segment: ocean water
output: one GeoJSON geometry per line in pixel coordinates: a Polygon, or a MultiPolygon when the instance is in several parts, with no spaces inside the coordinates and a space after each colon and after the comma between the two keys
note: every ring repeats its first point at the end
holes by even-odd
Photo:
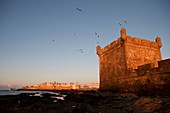
{"type": "MultiPolygon", "coordinates": [[[[62,95],[59,93],[47,91],[22,91],[8,90],[0,90],[0,96],[7,95],[18,95],[22,93],[28,93],[29,94],[30,93],[29,97],[30,96],[36,96],[43,97],[43,95],[44,93],[53,94],[53,96],[51,96],[51,98],[60,100],[64,100],[64,97],[66,97],[66,95],[62,95]]],[[[55,99],[54,101],[56,101],[55,99]]]]}
{"type": "Polygon", "coordinates": [[[22,91],[8,90],[0,90],[0,95],[18,95],[22,93],[35,93],[40,94],[44,93],[48,93],[50,92],[38,91],[22,91]]]}

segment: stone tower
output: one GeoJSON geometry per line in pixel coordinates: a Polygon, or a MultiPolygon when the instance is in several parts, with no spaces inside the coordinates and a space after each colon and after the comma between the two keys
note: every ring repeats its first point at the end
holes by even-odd
{"type": "Polygon", "coordinates": [[[111,89],[114,87],[114,82],[119,79],[127,78],[135,76],[137,76],[136,72],[135,74],[135,68],[136,70],[138,66],[150,63],[152,64],[149,66],[153,67],[153,68],[158,66],[157,61],[159,61],[162,59],[160,51],[161,46],[162,48],[162,43],[160,38],[158,37],[156,37],[156,42],[152,42],[148,40],[144,40],[140,38],[135,37],[135,38],[126,35],[126,29],[122,28],[120,32],[121,35],[122,36],[108,45],[101,49],[102,48],[98,45],[96,48],[96,51],[99,57],[99,62],[100,82],[100,89],[106,89],[104,90],[111,89]]]}
{"type": "Polygon", "coordinates": [[[121,36],[122,39],[125,40],[126,40],[126,31],[123,27],[120,32],[121,36]]]}

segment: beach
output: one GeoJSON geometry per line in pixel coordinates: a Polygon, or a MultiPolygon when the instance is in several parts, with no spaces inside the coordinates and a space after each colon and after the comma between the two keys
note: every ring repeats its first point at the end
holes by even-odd
{"type": "Polygon", "coordinates": [[[1,95],[0,98],[0,112],[3,113],[130,113],[135,113],[154,112],[169,113],[170,111],[170,97],[168,96],[148,95],[138,95],[127,93],[122,94],[111,92],[89,91],[76,91],[72,90],[71,91],[67,91],[45,92],[40,92],[22,93],[15,95],[1,95]]]}

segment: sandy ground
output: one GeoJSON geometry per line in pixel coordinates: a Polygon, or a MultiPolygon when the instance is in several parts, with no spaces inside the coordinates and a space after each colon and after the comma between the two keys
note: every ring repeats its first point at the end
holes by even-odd
{"type": "Polygon", "coordinates": [[[144,113],[148,112],[153,113],[153,112],[158,113],[170,113],[170,97],[168,96],[158,96],[154,95],[150,96],[144,96],[126,93],[127,94],[119,94],[111,92],[86,91],[60,91],[58,95],[46,93],[42,94],[31,93],[33,94],[24,93],[19,95],[12,95],[0,96],[0,113],[144,113]]]}

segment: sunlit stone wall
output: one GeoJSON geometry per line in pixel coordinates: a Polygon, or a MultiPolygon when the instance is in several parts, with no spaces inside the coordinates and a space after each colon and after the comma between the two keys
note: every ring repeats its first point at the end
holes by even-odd
{"type": "Polygon", "coordinates": [[[158,65],[157,61],[159,61],[162,59],[160,51],[161,46],[162,48],[162,43],[160,38],[158,37],[157,36],[155,42],[150,41],[148,40],[144,40],[140,38],[132,38],[131,36],[127,36],[126,33],[126,31],[123,27],[120,32],[121,35],[122,36],[108,45],[101,49],[102,48],[98,45],[96,48],[96,51],[99,57],[99,62],[100,82],[100,89],[104,89],[108,90],[114,88],[115,86],[116,80],[137,76],[136,70],[138,66],[150,63],[152,63],[152,68],[157,67],[158,67],[158,65]]]}

